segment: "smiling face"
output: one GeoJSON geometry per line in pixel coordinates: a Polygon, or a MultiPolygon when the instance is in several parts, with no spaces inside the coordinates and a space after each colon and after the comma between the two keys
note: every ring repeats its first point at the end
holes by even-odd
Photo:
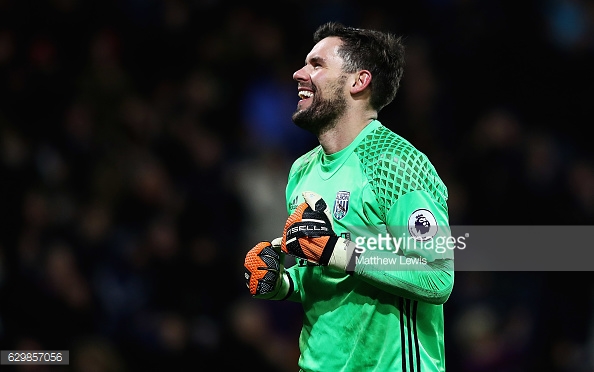
{"type": "Polygon", "coordinates": [[[305,65],[294,73],[293,77],[298,83],[298,92],[300,100],[292,117],[294,123],[300,127],[318,135],[335,126],[337,121],[345,111],[347,107],[347,97],[348,91],[346,87],[347,75],[342,72],[343,59],[338,54],[338,49],[342,41],[336,37],[328,37],[316,44],[306,58],[305,65]]]}

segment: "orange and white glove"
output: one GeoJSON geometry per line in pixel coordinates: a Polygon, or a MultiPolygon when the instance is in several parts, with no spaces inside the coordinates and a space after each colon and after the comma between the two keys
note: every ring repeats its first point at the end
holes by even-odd
{"type": "Polygon", "coordinates": [[[340,237],[334,232],[332,217],[327,204],[319,194],[310,191],[302,192],[305,202],[299,205],[286,222],[283,234],[281,248],[283,252],[322,266],[329,266],[338,270],[352,272],[352,259],[355,255],[355,243],[340,237]]]}
{"type": "Polygon", "coordinates": [[[246,254],[244,265],[244,278],[251,295],[256,298],[276,300],[282,300],[288,297],[293,291],[293,284],[289,274],[284,271],[284,255],[280,247],[282,238],[278,237],[271,242],[264,241],[259,243],[246,254]]]}

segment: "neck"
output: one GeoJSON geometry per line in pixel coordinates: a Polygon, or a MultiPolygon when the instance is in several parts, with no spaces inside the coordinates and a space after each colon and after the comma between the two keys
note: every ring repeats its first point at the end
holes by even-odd
{"type": "Polygon", "coordinates": [[[318,139],[325,153],[328,155],[335,153],[347,147],[368,124],[376,119],[376,114],[365,118],[351,119],[347,117],[342,117],[336,120],[338,121],[324,132],[318,135],[318,139]]]}

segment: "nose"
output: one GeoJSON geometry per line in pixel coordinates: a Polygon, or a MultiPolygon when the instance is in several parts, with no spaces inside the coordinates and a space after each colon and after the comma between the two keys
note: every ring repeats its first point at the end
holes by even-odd
{"type": "Polygon", "coordinates": [[[304,68],[302,68],[294,72],[293,77],[294,80],[299,81],[303,81],[307,80],[307,74],[305,73],[304,68]]]}

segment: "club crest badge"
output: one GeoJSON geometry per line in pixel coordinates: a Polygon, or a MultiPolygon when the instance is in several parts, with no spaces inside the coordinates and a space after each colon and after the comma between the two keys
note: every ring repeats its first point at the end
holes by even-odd
{"type": "Polygon", "coordinates": [[[411,236],[415,239],[419,241],[426,241],[434,237],[438,230],[437,222],[433,214],[427,209],[416,209],[410,216],[408,220],[408,229],[411,236]]]}
{"type": "Polygon", "coordinates": [[[344,218],[348,211],[349,206],[350,192],[346,191],[338,191],[336,197],[334,204],[333,215],[336,220],[340,220],[340,219],[344,218]]]}

